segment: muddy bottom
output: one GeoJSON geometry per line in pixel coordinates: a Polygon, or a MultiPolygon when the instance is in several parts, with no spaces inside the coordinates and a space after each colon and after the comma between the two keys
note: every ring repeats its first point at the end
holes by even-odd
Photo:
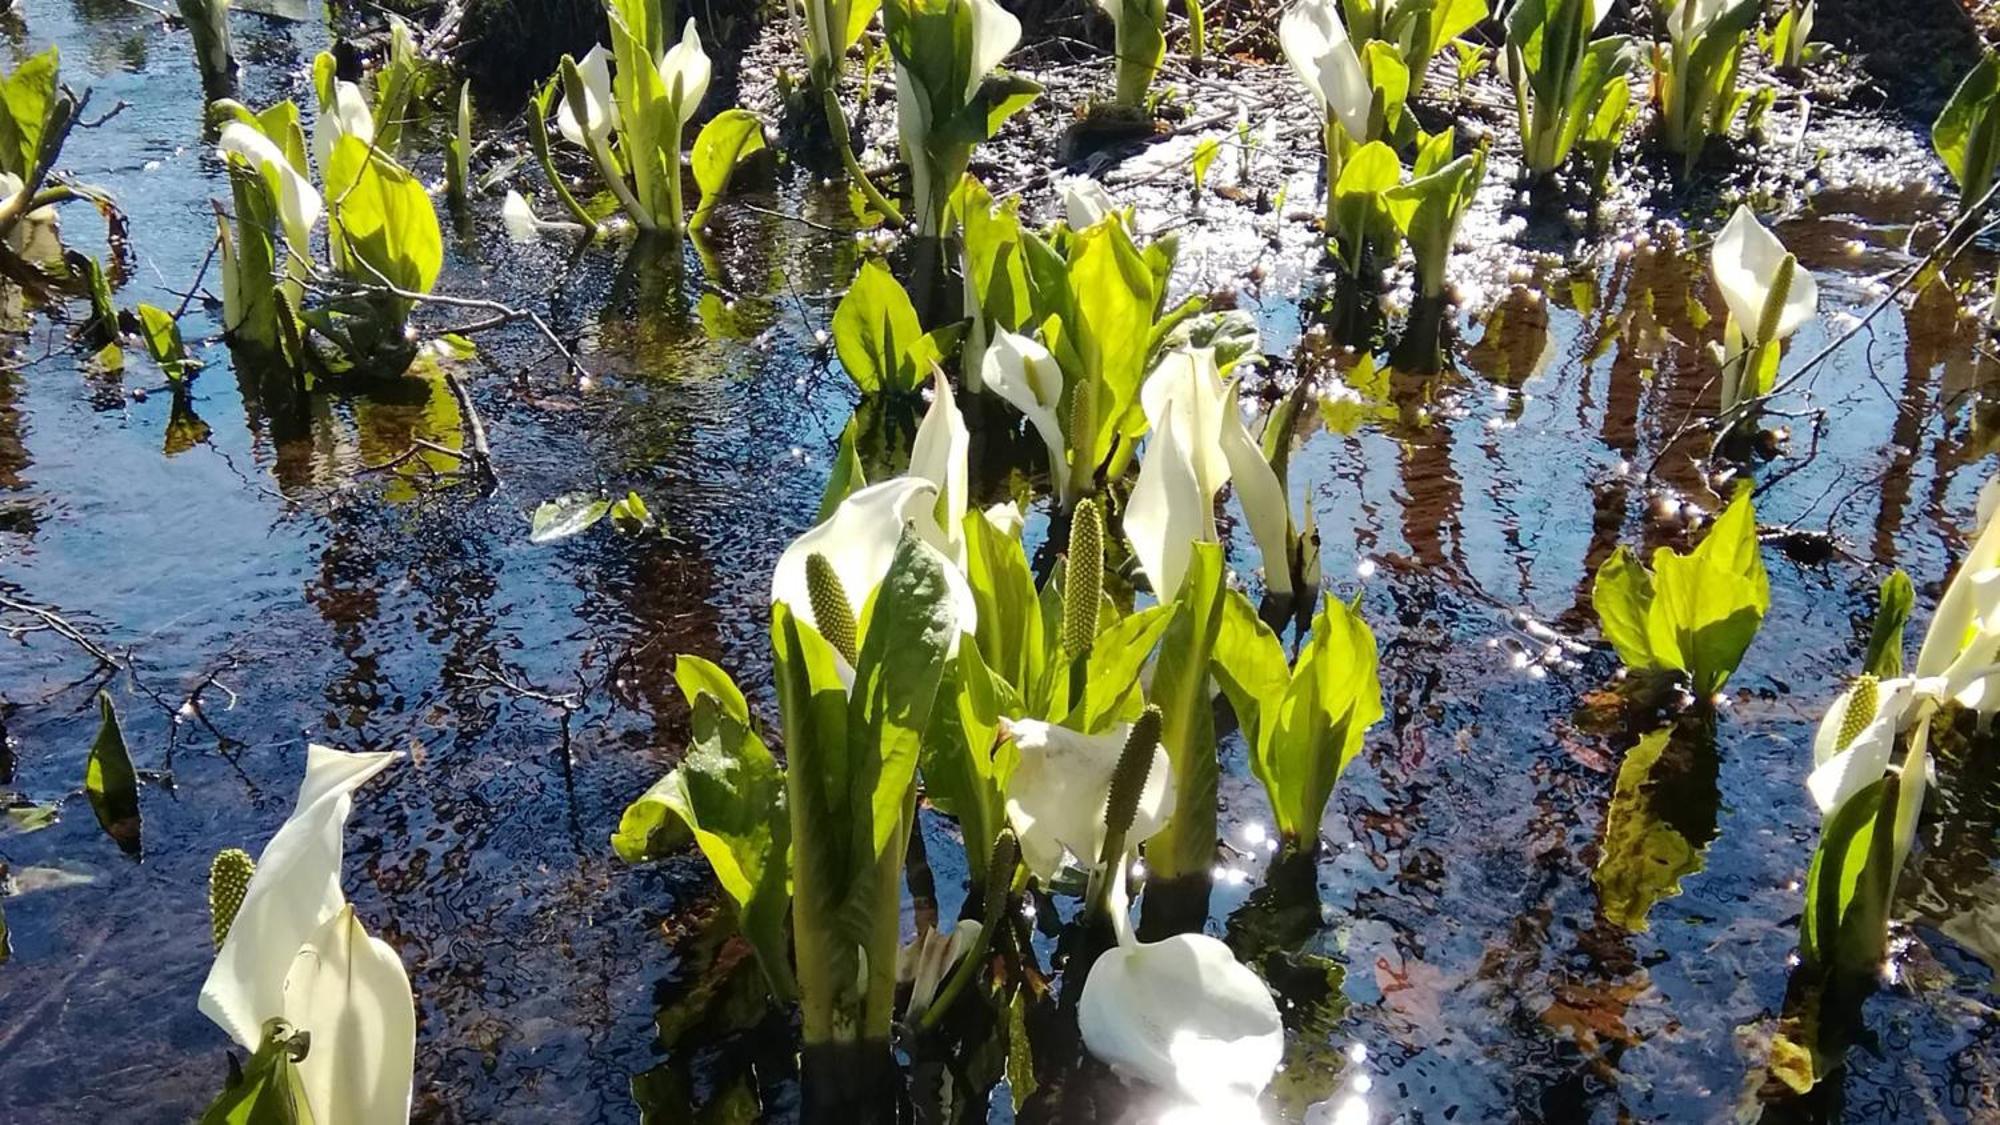
{"type": "MultiPolygon", "coordinates": [[[[399,458],[417,437],[458,445],[460,412],[436,380],[314,398],[276,415],[218,342],[219,310],[203,307],[182,326],[207,364],[181,417],[144,363],[109,377],[67,344],[76,311],[37,311],[0,374],[1,794],[62,809],[58,823],[29,832],[0,821],[11,958],[0,964],[0,1121],[188,1121],[220,1088],[226,1038],[193,1007],[212,955],[204,885],[216,849],[261,846],[290,809],[308,740],[411,755],[359,798],[348,833],[348,895],[408,967],[419,1008],[416,1120],[636,1122],[632,1084],[702,1102],[745,1083],[778,1121],[797,1112],[782,1023],[663,1056],[653,1021],[708,973],[716,893],[697,858],[628,869],[606,844],[624,806],[674,762],[688,734],[672,658],[694,652],[731,668],[769,719],[767,576],[780,548],[811,521],[854,393],[817,339],[861,256],[844,190],[783,173],[776,187],[718,211],[709,263],[620,245],[509,244],[489,196],[472,231],[450,242],[442,291],[536,305],[590,369],[580,380],[525,326],[487,334],[466,377],[492,442],[497,491],[435,478],[449,464],[399,458]],[[101,688],[115,701],[142,777],[142,858],[131,860],[99,830],[80,788],[101,688]],[[643,495],[667,533],[529,544],[529,512],[565,492],[643,495]],[[116,663],[96,660],[27,607],[52,609],[116,663]]],[[[1821,281],[1822,311],[1789,345],[1806,357],[1868,313],[1949,214],[1919,125],[1890,116],[1815,116],[1817,157],[1792,142],[1797,108],[1780,99],[1766,141],[1680,197],[1654,191],[1643,167],[1606,217],[1518,212],[1503,137],[1455,273],[1455,371],[1430,377],[1380,371],[1330,342],[1309,128],[1282,72],[1173,77],[1190,100],[1187,133],[1092,163],[1148,230],[1181,232],[1180,292],[1213,293],[1254,313],[1272,358],[1257,386],[1275,396],[1305,374],[1321,381],[1290,470],[1318,515],[1330,593],[1360,602],[1379,639],[1387,713],[1329,805],[1317,868],[1285,893],[1309,906],[1294,950],[1329,968],[1298,1000],[1272,1105],[1287,1121],[1715,1120],[1748,1106],[1786,985],[1818,816],[1803,785],[1817,716],[1860,659],[1877,583],[1897,565],[1915,578],[1922,622],[1964,541],[1999,433],[1981,330],[1942,287],[1883,311],[1783,405],[1789,452],[1757,470],[1766,548],[1773,602],[1707,753],[1620,775],[1631,740],[1591,702],[1618,667],[1589,610],[1589,578],[1617,544],[1675,544],[1717,497],[1673,435],[1718,407],[1714,360],[1724,309],[1704,270],[1706,240],[1732,191],[1770,187],[1800,205],[1777,232],[1821,281]],[[1231,140],[1236,102],[1277,130],[1255,150],[1226,149],[1197,205],[1184,169],[1200,135],[1231,140]]],[[[2000,781],[1949,764],[1898,902],[1892,978],[1864,1009],[1861,1044],[1804,1115],[1860,1121],[1993,1119],[2000,1111],[1992,964],[2000,960],[2000,781]]],[[[174,306],[199,273],[227,179],[202,140],[190,44],[143,8],[107,0],[35,0],[5,26],[13,58],[58,42],[68,82],[131,107],[71,140],[64,167],[116,194],[135,233],[118,300],[174,306]]],[[[1235,858],[1218,870],[1210,930],[1251,946],[1271,930],[1264,801],[1235,735],[1224,746],[1223,821],[1235,858]]],[[[1051,166],[1069,94],[1105,71],[1036,54],[1058,93],[976,169],[1052,218],[1051,166]]],[[[248,100],[311,99],[305,74],[322,29],[238,17],[248,100]]],[[[947,825],[925,822],[946,912],[964,892],[947,825]]],[[[1025,464],[996,438],[972,468],[989,496],[1025,464]]],[[[1235,569],[1260,584],[1248,528],[1224,526],[1235,569]]],[[[107,253],[93,215],[67,216],[70,244],[107,253]]],[[[751,58],[791,49],[777,27],[751,58]]],[[[1004,1085],[990,1117],[1014,1119],[1004,1085]]]]}

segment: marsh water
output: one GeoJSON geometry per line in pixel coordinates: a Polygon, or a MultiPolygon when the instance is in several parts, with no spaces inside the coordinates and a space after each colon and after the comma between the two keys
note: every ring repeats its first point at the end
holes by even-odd
{"type": "MultiPolygon", "coordinates": [[[[206,364],[181,410],[143,358],[106,374],[69,343],[76,308],[29,309],[0,374],[0,595],[54,611],[120,663],[113,669],[17,610],[0,645],[0,795],[62,809],[51,827],[0,826],[9,956],[0,966],[0,1121],[185,1121],[220,1088],[227,1041],[193,1003],[212,955],[204,885],[217,848],[259,848],[290,809],[308,740],[411,755],[359,798],[348,832],[347,893],[408,966],[419,1008],[416,1120],[635,1122],[634,1076],[671,1072],[697,1103],[752,1074],[770,1117],[784,1119],[792,1080],[752,1032],[660,1050],[654,1015],[703,983],[716,892],[695,858],[630,869],[606,845],[623,807],[674,762],[688,732],[671,662],[688,651],[733,668],[770,716],[766,578],[781,546],[810,523],[854,395],[818,338],[861,252],[844,194],[782,172],[774,186],[718,213],[709,262],[621,244],[509,243],[488,195],[472,228],[450,240],[442,292],[536,306],[589,370],[579,378],[524,324],[485,334],[465,377],[491,440],[497,489],[434,479],[450,459],[394,460],[418,438],[459,445],[461,413],[437,378],[317,392],[303,409],[273,411],[219,343],[219,314],[196,296],[183,328],[206,364]],[[101,686],[117,704],[142,780],[142,856],[130,859],[98,828],[80,788],[101,686]],[[529,543],[529,512],[577,490],[639,491],[667,531],[529,543]]],[[[1373,371],[1327,341],[1314,236],[1287,211],[1314,206],[1309,147],[1255,154],[1249,176],[1305,201],[1263,211],[1211,197],[1197,213],[1153,175],[1186,160],[1185,137],[1105,171],[1150,228],[1181,228],[1180,291],[1226,293],[1259,320],[1272,396],[1305,371],[1327,392],[1302,425],[1291,481],[1317,511],[1330,592],[1359,600],[1379,639],[1388,716],[1335,792],[1296,950],[1329,958],[1335,992],[1293,1023],[1273,1105],[1290,1120],[1714,1120],[1753,1108],[1771,1021],[1783,1002],[1818,816],[1803,786],[1817,715],[1859,661],[1877,583],[1896,565],[1917,580],[1920,622],[1959,555],[1996,444],[1984,334],[1941,286],[1882,311],[1814,376],[1784,457],[1757,470],[1774,605],[1736,678],[1713,746],[1620,773],[1633,737],[1597,701],[1618,667],[1589,610],[1589,577],[1616,544],[1684,544],[1689,517],[1716,499],[1672,434],[1714,405],[1721,309],[1699,252],[1719,210],[1690,205],[1689,232],[1630,213],[1608,233],[1515,216],[1497,170],[1463,264],[1457,371],[1432,377],[1373,371]]],[[[2000,1111],[1993,963],[2000,960],[2000,775],[1946,761],[1921,850],[1899,892],[1890,979],[1868,1003],[1847,1069],[1804,1114],[1860,1121],[1993,1120],[2000,1111]]],[[[121,0],[32,0],[0,25],[14,58],[56,42],[68,83],[94,91],[87,118],[130,105],[70,139],[63,168],[114,193],[130,225],[117,296],[174,307],[201,273],[226,181],[200,130],[201,95],[187,37],[121,0]]],[[[1822,316],[1790,344],[1807,356],[1870,311],[1946,211],[1914,120],[1859,118],[1780,235],[1822,282],[1822,316]]],[[[1252,941],[1268,813],[1230,737],[1212,931],[1252,941]]],[[[238,18],[246,100],[301,99],[325,26],[238,18]]],[[[978,445],[974,474],[995,498],[1021,463],[999,440],[978,445]]],[[[925,822],[943,899],[958,896],[946,826],[925,822]]],[[[69,244],[109,255],[96,215],[65,215],[69,244]]],[[[1239,528],[1231,559],[1254,586],[1258,558],[1239,528]]],[[[427,328],[478,316],[433,308],[427,328]]],[[[1055,213],[1043,182],[1028,208],[1055,213]]]]}

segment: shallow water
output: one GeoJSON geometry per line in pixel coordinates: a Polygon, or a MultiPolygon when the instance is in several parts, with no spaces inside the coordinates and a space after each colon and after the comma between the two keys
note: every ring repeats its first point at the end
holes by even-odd
{"type": "MultiPolygon", "coordinates": [[[[0,1121],[188,1120],[219,1087],[226,1038],[193,1009],[210,956],[205,868],[218,847],[258,848],[289,810],[308,739],[412,755],[360,796],[348,835],[348,894],[409,967],[419,1006],[417,1118],[441,1121],[635,1121],[629,1079],[658,1064],[653,1012],[704,972],[698,921],[714,898],[695,860],[626,869],[605,844],[621,809],[672,762],[687,734],[671,657],[698,652],[766,690],[765,582],[779,547],[811,520],[852,393],[814,343],[859,255],[834,195],[789,182],[758,203],[814,222],[725,209],[715,239],[730,301],[702,290],[695,269],[628,260],[624,247],[509,246],[492,220],[450,245],[443,291],[538,303],[592,369],[581,383],[523,326],[487,336],[471,382],[503,483],[494,495],[431,486],[423,471],[371,472],[422,436],[457,445],[458,411],[437,384],[315,397],[303,416],[273,417],[212,342],[192,398],[208,440],[168,454],[170,396],[119,393],[159,382],[136,356],[121,381],[88,371],[49,316],[37,316],[0,388],[0,594],[56,608],[134,669],[105,677],[78,648],[42,631],[0,645],[9,791],[64,807],[56,827],[0,837],[13,956],[0,968],[0,1121]],[[128,861],[97,827],[79,790],[100,684],[116,700],[144,785],[143,862],[128,861]],[[640,491],[670,534],[527,543],[527,515],[542,499],[589,488],[640,491]],[[207,724],[173,714],[196,689],[207,724]]],[[[1291,473],[1318,513],[1331,592],[1360,598],[1380,640],[1387,711],[1329,807],[1306,949],[1338,961],[1343,999],[1297,1032],[1277,1102],[1291,1117],[1364,1107],[1375,1121],[1715,1119],[1731,1115],[1760,1063],[1758,1023],[1781,1005],[1817,816],[1802,786],[1818,711],[1859,661],[1876,583],[1895,565],[1917,579],[1920,621],[1957,555],[1994,434],[1980,423],[1979,330],[1938,293],[1883,313],[1811,381],[1824,429],[1792,419],[1798,467],[1757,497],[1762,522],[1831,532],[1840,549],[1811,564],[1767,546],[1774,606],[1736,679],[1712,757],[1683,763],[1658,813],[1701,854],[1637,934],[1609,919],[1594,872],[1629,739],[1587,705],[1617,666],[1595,635],[1588,578],[1615,545],[1681,542],[1644,473],[1692,410],[1710,414],[1720,307],[1697,260],[1664,233],[1571,267],[1536,263],[1513,288],[1514,254],[1474,254],[1459,374],[1362,380],[1310,421],[1291,473]]],[[[1859,1121],[2000,1115],[1992,995],[2000,796],[1989,778],[1949,770],[1901,900],[1896,982],[1868,1004],[1865,1044],[1817,1114],[1859,1121]]],[[[59,42],[69,83],[133,106],[71,140],[63,166],[114,191],[132,221],[134,259],[118,298],[173,306],[200,266],[225,178],[202,144],[188,43],[125,3],[35,0],[8,32],[17,52],[59,42]]],[[[1281,386],[1303,365],[1346,364],[1317,331],[1311,238],[1298,223],[1210,200],[1176,279],[1190,293],[1234,288],[1259,317],[1281,386]]],[[[1913,261],[1911,225],[1950,208],[1927,184],[1826,190],[1779,233],[1821,279],[1824,315],[1790,345],[1808,356],[1880,298],[1879,276],[1913,261]]],[[[1254,944],[1255,926],[1224,923],[1262,880],[1262,799],[1231,739],[1222,818],[1240,851],[1217,885],[1213,929],[1254,944]]],[[[322,29],[237,18],[250,101],[300,96],[322,29]]],[[[697,1078],[717,1085],[757,1048],[737,1040],[694,1053],[697,1078]]],[[[1877,121],[1888,147],[1867,165],[1901,169],[1921,134],[1877,121]]],[[[946,832],[926,826],[947,910],[960,896],[946,832]]],[[[1712,505],[1684,457],[1668,456],[1655,482],[1712,505]]],[[[1310,209],[1310,172],[1273,154],[1273,175],[1310,209]]],[[[1136,189],[1143,226],[1172,222],[1180,201],[1136,189]]],[[[71,244],[103,253],[94,215],[67,217],[71,244]]],[[[760,1077],[777,1118],[791,1095],[783,1069],[760,1077]]],[[[1256,552],[1238,528],[1231,559],[1252,574],[1256,552]]],[[[198,311],[183,331],[213,338],[217,318],[198,311]]],[[[1567,246],[1544,222],[1523,238],[1567,246]]],[[[1001,490],[999,455],[975,469],[1001,490]]]]}

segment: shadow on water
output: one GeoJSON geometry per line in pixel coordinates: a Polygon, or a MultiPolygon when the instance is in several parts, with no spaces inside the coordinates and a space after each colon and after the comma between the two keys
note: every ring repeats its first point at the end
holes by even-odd
{"type": "MultiPolygon", "coordinates": [[[[764,634],[769,571],[781,546],[809,524],[855,398],[819,337],[861,256],[845,193],[782,177],[772,194],[718,213],[711,238],[678,256],[640,245],[507,244],[487,207],[450,253],[446,288],[537,302],[592,369],[579,381],[526,329],[490,337],[469,372],[504,481],[491,497],[439,485],[448,457],[380,468],[424,439],[455,446],[463,419],[435,378],[281,403],[230,362],[202,300],[188,329],[208,367],[187,396],[132,397],[149,373],[107,385],[64,346],[65,325],[37,316],[0,373],[0,593],[60,609],[131,667],[112,674],[46,632],[0,646],[0,796],[62,811],[36,832],[0,828],[11,958],[0,969],[0,1120],[185,1120],[214,1092],[224,1041],[192,1006],[211,954],[202,886],[215,849],[260,844],[289,810],[307,740],[410,752],[411,761],[362,794],[348,837],[351,895],[410,968],[420,1011],[417,1118],[428,1121],[635,1121],[642,1103],[669,1120],[790,1120],[798,1114],[793,1029],[773,1008],[695,858],[630,870],[605,845],[620,811],[676,758],[689,734],[672,657],[695,652],[733,669],[763,715],[774,714],[764,634]],[[145,862],[124,859],[77,795],[101,684],[115,696],[144,782],[145,862]],[[544,499],[581,489],[644,495],[667,534],[528,544],[526,515],[544,499]]],[[[1787,419],[1789,455],[1759,468],[1765,523],[1826,533],[1838,548],[1821,562],[1767,550],[1775,604],[1711,736],[1633,736],[1593,718],[1587,698],[1616,667],[1593,633],[1589,578],[1617,544],[1685,546],[1718,496],[1674,436],[1715,409],[1721,302],[1703,271],[1701,234],[1635,229],[1576,267],[1473,256],[1474,293],[1435,326],[1450,363],[1433,375],[1346,352],[1323,330],[1312,236],[1293,222],[1216,199],[1183,249],[1182,291],[1220,294],[1256,316],[1273,359],[1255,390],[1275,402],[1306,374],[1322,388],[1300,415],[1289,480],[1317,510],[1330,594],[1360,601],[1380,640],[1387,716],[1335,793],[1316,857],[1274,861],[1240,736],[1224,740],[1223,848],[1209,923],[1286,999],[1287,1063],[1270,1101],[1286,1120],[1596,1120],[1727,1117],[1766,1062],[1746,1028],[1781,1012],[1817,815],[1803,789],[1814,722],[1859,652],[1875,584],[1892,564],[1910,570],[1927,605],[1959,554],[1983,462],[2000,441],[1980,330],[1940,288],[1885,313],[1814,380],[1817,414],[1787,419]]],[[[1859,1047],[1813,1114],[1888,1122],[1936,1105],[1944,1117],[1994,1114],[1993,971],[2000,954],[1999,802],[1990,761],[1944,759],[1935,807],[1899,902],[1893,981],[1855,1006],[1859,1047]]],[[[62,43],[67,75],[132,108],[74,140],[65,164],[115,192],[133,221],[136,260],[119,300],[176,303],[204,255],[223,176],[200,140],[188,44],[129,3],[38,4],[10,44],[62,43]]],[[[1791,343],[1809,355],[1871,305],[1945,203],[1920,188],[1822,191],[1780,234],[1821,279],[1825,315],[1791,343]]],[[[970,1009],[953,1054],[915,1059],[914,1103],[951,1088],[968,1119],[1013,1120],[1013,1094],[977,1047],[1004,1013],[970,1009]]],[[[300,96],[320,30],[253,19],[238,24],[253,103],[300,96]]],[[[1024,1102],[1020,1120],[1142,1120],[1157,1108],[1086,1063],[1024,1102]]],[[[1040,456],[1026,436],[979,426],[974,439],[980,502],[1019,497],[1040,456]]],[[[872,403],[855,425],[871,479],[900,469],[921,403],[872,403]]],[[[954,916],[967,880],[948,822],[924,818],[939,914],[954,916]]],[[[1029,943],[1039,966],[1055,964],[1060,916],[1050,903],[1029,943]]],[[[1248,529],[1223,522],[1235,567],[1260,585],[1248,529]]],[[[1178,214],[1179,196],[1135,191],[1143,225],[1178,214]]],[[[1059,1020],[1036,1050],[1077,1064],[1059,1020]]],[[[75,221],[70,240],[101,255],[101,234],[75,221]]]]}

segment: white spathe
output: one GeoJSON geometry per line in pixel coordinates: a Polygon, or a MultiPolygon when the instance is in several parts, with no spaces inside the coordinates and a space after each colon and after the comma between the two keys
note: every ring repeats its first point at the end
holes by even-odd
{"type": "Polygon", "coordinates": [[[921,1018],[930,1007],[945,979],[955,966],[978,942],[983,932],[981,922],[968,919],[959,921],[948,935],[933,927],[926,927],[913,942],[898,951],[898,980],[912,985],[904,1020],[911,1023],[921,1018]]]}
{"type": "Polygon", "coordinates": [[[1181,934],[1151,944],[1123,941],[1092,964],[1078,1006],[1078,1025],[1087,1050],[1117,1071],[1216,1110],[1207,1120],[1245,1120],[1221,1113],[1224,1106],[1241,1112],[1267,1087],[1283,1057],[1283,1027],[1278,1009],[1262,979],[1237,961],[1225,943],[1203,934],[1181,934]]]}
{"type": "Polygon", "coordinates": [[[1339,12],[1339,0],[1300,0],[1281,17],[1278,34],[1285,58],[1320,107],[1323,116],[1337,119],[1356,142],[1366,141],[1373,94],[1365,71],[1339,12]]]}
{"type": "Polygon", "coordinates": [[[516,190],[510,189],[504,197],[500,212],[503,223],[511,241],[518,243],[535,242],[543,225],[525,198],[516,190]]]}
{"type": "Polygon", "coordinates": [[[589,149],[589,140],[604,141],[618,127],[619,121],[617,106],[613,97],[610,71],[611,53],[601,44],[597,44],[576,64],[582,82],[585,104],[581,123],[567,95],[557,105],[555,120],[559,133],[571,143],[589,149]]]}
{"type": "Polygon", "coordinates": [[[995,0],[964,0],[972,11],[972,56],[963,97],[966,104],[970,104],[984,80],[1018,44],[1022,34],[1020,21],[995,0]]]}
{"type": "Polygon", "coordinates": [[[1265,562],[1267,584],[1274,593],[1285,594],[1292,592],[1290,564],[1291,521],[1285,489],[1243,421],[1236,384],[1224,385],[1211,348],[1184,348],[1167,354],[1141,388],[1141,405],[1150,426],[1157,430],[1171,414],[1181,446],[1187,453],[1202,495],[1203,539],[1214,539],[1213,501],[1220,488],[1234,480],[1237,497],[1265,562]]]}
{"type": "Polygon", "coordinates": [[[1178,431],[1178,420],[1171,413],[1157,425],[1147,444],[1121,524],[1141,569],[1161,602],[1172,601],[1177,595],[1192,555],[1193,542],[1214,540],[1212,494],[1204,491],[1188,448],[1178,431]]]}
{"type": "Polygon", "coordinates": [[[1721,15],[1731,0],[1680,0],[1680,7],[1668,19],[1669,33],[1677,47],[1683,50],[1690,48],[1696,39],[1706,32],[1711,24],[1721,15]]]}
{"type": "Polygon", "coordinates": [[[964,564],[963,520],[967,511],[969,432],[947,377],[933,369],[933,398],[913,440],[907,476],[928,480],[938,489],[937,520],[941,523],[947,557],[961,569],[964,564]]]}
{"type": "MultiPolygon", "coordinates": [[[[927,479],[907,475],[870,485],[849,494],[826,520],[795,539],[781,555],[772,576],[772,603],[786,603],[797,617],[818,629],[806,577],[807,560],[814,552],[824,555],[841,583],[857,622],[870,595],[879,586],[892,564],[905,525],[913,527],[921,539],[943,553],[947,542],[935,516],[939,493],[938,485],[927,479]]],[[[943,570],[960,632],[974,632],[978,613],[969,587],[956,565],[946,565],[943,570]]]]}
{"type": "Polygon", "coordinates": [[[334,149],[339,140],[351,136],[367,144],[372,144],[375,136],[375,122],[365,96],[357,84],[343,80],[335,80],[331,106],[322,106],[314,124],[313,138],[314,156],[324,177],[334,149]]]}
{"type": "Polygon", "coordinates": [[[306,1056],[298,1065],[298,1075],[316,1122],[368,1122],[389,1125],[408,1121],[413,1081],[415,1030],[414,1001],[408,977],[395,948],[365,933],[351,906],[343,905],[309,936],[297,953],[284,980],[283,1015],[288,1024],[311,1035],[306,1056]]]}
{"type": "Polygon", "coordinates": [[[1772,340],[1759,339],[1765,309],[1789,252],[1747,207],[1740,206],[1715,242],[1711,255],[1713,274],[1739,329],[1757,345],[1771,344],[1788,338],[1817,312],[1818,284],[1802,265],[1796,266],[1772,340]]]}
{"type": "MultiPolygon", "coordinates": [[[[691,17],[685,24],[680,41],[662,55],[658,68],[666,95],[673,107],[672,111],[675,121],[685,122],[692,116],[704,99],[712,78],[712,63],[703,48],[695,22],[691,17]]],[[[668,142],[678,148],[678,138],[667,138],[668,142]]]]}
{"type": "MultiPolygon", "coordinates": [[[[1927,630],[1913,672],[1918,676],[1945,675],[1967,650],[1981,647],[1976,644],[1982,623],[1994,618],[2000,606],[2000,583],[1993,580],[1994,573],[2000,570],[2000,520],[1986,520],[1970,550],[1940,599],[1927,630]]],[[[1986,493],[1982,491],[1980,507],[1985,508],[1986,493]]]]}
{"type": "Polygon", "coordinates": [[[1060,189],[1066,223],[1072,230],[1081,231],[1094,226],[1107,217],[1118,213],[1117,204],[1100,181],[1088,176],[1066,178],[1060,189]]]}
{"type": "Polygon", "coordinates": [[[277,144],[256,127],[241,121],[231,121],[222,127],[216,148],[225,157],[236,156],[275,182],[278,208],[288,246],[293,253],[303,256],[309,253],[310,232],[324,212],[323,198],[310,180],[296,169],[277,144]]]}
{"type": "Polygon", "coordinates": [[[1823,816],[1828,815],[1859,790],[1881,778],[1888,767],[1899,731],[1920,712],[1919,702],[1934,703],[1945,689],[1945,680],[1904,677],[1878,682],[1875,714],[1843,749],[1837,742],[1856,693],[1848,688],[1828,709],[1816,733],[1814,745],[1815,767],[1806,784],[1823,816]]]}
{"type": "MultiPolygon", "coordinates": [[[[1110,785],[1132,728],[1123,724],[1098,734],[1084,734],[1037,719],[1010,719],[1004,725],[1020,756],[1009,787],[1006,812],[1019,840],[1024,864],[1046,882],[1062,869],[1067,854],[1084,866],[1096,864],[1106,836],[1104,820],[1110,785]]],[[[1173,813],[1171,766],[1165,751],[1156,745],[1127,841],[1133,846],[1155,835],[1173,813]]]]}
{"type": "Polygon", "coordinates": [[[981,359],[982,380],[985,386],[1020,411],[1040,437],[1046,448],[1055,495],[1067,496],[1069,468],[1067,441],[1059,411],[1064,378],[1059,363],[1045,346],[1032,338],[1000,329],[981,359]]]}
{"type": "Polygon", "coordinates": [[[315,744],[308,749],[306,774],[295,809],[264,849],[234,921],[201,990],[197,1008],[224,1029],[238,1043],[253,1050],[260,1044],[263,1022],[283,1014],[285,981],[299,952],[314,932],[347,905],[340,884],[345,822],[352,808],[352,792],[403,755],[399,752],[349,753],[315,744]]]}

